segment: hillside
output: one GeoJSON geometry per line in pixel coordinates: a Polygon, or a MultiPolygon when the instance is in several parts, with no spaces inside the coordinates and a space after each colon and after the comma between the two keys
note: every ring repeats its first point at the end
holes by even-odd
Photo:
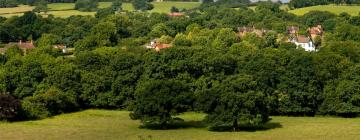
{"type": "Polygon", "coordinates": [[[339,14],[343,12],[349,13],[350,15],[355,16],[359,14],[360,10],[360,6],[347,6],[339,5],[341,6],[335,5],[318,5],[320,6],[316,6],[301,8],[293,10],[288,11],[297,15],[303,15],[309,12],[310,11],[316,11],[314,10],[322,11],[326,11],[331,12],[337,14],[339,14]]]}

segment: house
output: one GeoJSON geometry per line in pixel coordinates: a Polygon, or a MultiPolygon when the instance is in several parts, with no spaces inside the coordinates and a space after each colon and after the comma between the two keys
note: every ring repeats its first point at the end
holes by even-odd
{"type": "Polygon", "coordinates": [[[173,13],[169,13],[168,16],[173,17],[179,17],[184,16],[184,14],[179,12],[171,12],[173,13]]]}
{"type": "Polygon", "coordinates": [[[7,44],[6,44],[4,48],[1,48],[0,53],[5,53],[5,51],[9,48],[14,46],[18,46],[24,53],[25,54],[27,54],[28,50],[34,49],[35,48],[35,44],[34,46],[32,39],[30,42],[24,42],[21,40],[18,41],[20,42],[11,42],[7,44]]]}
{"type": "Polygon", "coordinates": [[[156,49],[154,50],[158,52],[162,49],[169,48],[173,46],[170,44],[166,44],[157,42],[155,39],[150,42],[150,46],[145,46],[146,48],[151,49],[156,49]]]}
{"type": "Polygon", "coordinates": [[[321,25],[317,25],[319,26],[309,28],[308,31],[310,35],[312,40],[316,40],[314,39],[318,36],[322,37],[323,35],[323,30],[321,25]]]}
{"type": "Polygon", "coordinates": [[[299,27],[295,26],[290,26],[288,27],[287,28],[287,34],[291,36],[297,36],[297,35],[299,31],[299,27]]]}
{"type": "Polygon", "coordinates": [[[306,50],[304,51],[316,51],[316,49],[314,45],[313,44],[313,43],[309,37],[301,35],[297,35],[299,36],[292,37],[290,41],[291,42],[295,44],[295,45],[304,49],[306,50]]]}
{"type": "Polygon", "coordinates": [[[259,37],[263,37],[265,34],[269,32],[269,30],[261,29],[257,29],[254,27],[248,27],[242,26],[244,27],[238,27],[238,34],[240,37],[244,37],[245,35],[249,33],[253,33],[259,36],[259,37]]]}
{"type": "Polygon", "coordinates": [[[67,46],[66,45],[56,44],[58,45],[53,45],[53,48],[58,49],[62,51],[62,53],[67,53],[68,51],[67,46]]]}
{"type": "Polygon", "coordinates": [[[0,54],[4,54],[6,50],[6,48],[0,48],[0,54]]]}

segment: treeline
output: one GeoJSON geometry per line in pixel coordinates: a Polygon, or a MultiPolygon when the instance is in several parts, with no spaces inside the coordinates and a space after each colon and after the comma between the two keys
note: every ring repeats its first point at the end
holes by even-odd
{"type": "Polygon", "coordinates": [[[289,7],[292,8],[299,8],[313,6],[320,5],[335,4],[339,5],[340,4],[360,4],[360,0],[291,0],[289,3],[289,7]]]}
{"type": "Polygon", "coordinates": [[[336,15],[326,12],[311,12],[300,17],[280,10],[278,4],[262,3],[254,10],[246,8],[234,9],[211,7],[188,13],[188,17],[170,17],[166,14],[134,12],[119,14],[99,14],[95,17],[87,16],[74,16],[64,19],[51,16],[45,18],[29,12],[20,17],[0,18],[0,41],[4,44],[21,40],[34,40],[37,48],[26,52],[15,46],[8,48],[5,53],[0,55],[0,91],[4,93],[0,95],[0,119],[14,120],[43,118],[62,113],[91,108],[124,109],[132,111],[131,118],[141,120],[146,127],[167,128],[177,121],[176,114],[187,111],[200,111],[208,114],[206,119],[212,130],[232,129],[237,131],[241,125],[255,127],[268,121],[270,115],[311,116],[318,115],[330,115],[346,117],[355,117],[360,115],[360,99],[358,88],[360,84],[359,66],[360,54],[360,37],[359,16],[352,17],[346,14],[336,15]],[[308,27],[323,24],[326,34],[318,52],[307,52],[284,40],[276,38],[280,36],[286,36],[286,27],[290,25],[298,25],[304,33],[308,27]],[[254,34],[249,34],[242,38],[237,37],[236,29],[242,26],[250,26],[272,30],[273,32],[261,37],[254,34]],[[155,38],[162,43],[172,44],[172,48],[162,49],[159,53],[152,49],[146,49],[142,46],[155,38]],[[51,46],[56,44],[63,44],[76,50],[74,56],[66,56],[51,46]]]}
{"type": "MultiPolygon", "coordinates": [[[[32,5],[32,6],[41,1],[43,0],[0,0],[0,8],[6,8],[13,7],[17,7],[19,4],[32,5]]],[[[51,3],[74,3],[78,1],[79,0],[45,0],[46,2],[51,3]]],[[[92,1],[93,3],[97,3],[99,1],[103,2],[102,1],[110,2],[113,0],[95,0],[97,1],[92,1]]],[[[79,1],[83,1],[85,0],[81,0],[79,1]]]]}

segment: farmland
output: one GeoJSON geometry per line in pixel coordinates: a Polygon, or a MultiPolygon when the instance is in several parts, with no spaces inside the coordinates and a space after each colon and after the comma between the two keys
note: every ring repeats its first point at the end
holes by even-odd
{"type": "Polygon", "coordinates": [[[310,11],[326,11],[331,12],[335,14],[339,14],[343,12],[345,12],[353,16],[355,16],[359,14],[360,10],[360,6],[348,6],[338,5],[340,6],[334,5],[318,5],[320,6],[316,6],[301,8],[297,9],[288,11],[291,13],[293,13],[297,15],[303,15],[309,12],[310,11]]]}
{"type": "MultiPolygon", "coordinates": [[[[75,4],[73,3],[55,3],[51,4],[48,4],[49,11],[48,14],[52,14],[57,17],[68,17],[72,15],[93,15],[96,13],[94,12],[82,12],[75,10],[74,9],[75,4]]],[[[194,2],[153,2],[152,4],[154,5],[154,9],[149,12],[154,12],[167,13],[169,12],[171,7],[174,6],[180,9],[184,9],[182,8],[189,9],[194,8],[200,5],[200,3],[194,2]]],[[[0,8],[0,16],[8,17],[16,15],[23,15],[21,14],[27,11],[30,11],[35,7],[31,6],[25,5],[20,5],[20,6],[13,8],[0,8]]],[[[123,3],[123,6],[122,6],[124,10],[133,11],[134,9],[130,3],[123,3]]],[[[99,4],[99,8],[105,8],[110,6],[112,2],[100,2],[99,4]]]]}
{"type": "Polygon", "coordinates": [[[198,124],[187,126],[189,127],[162,131],[143,129],[138,128],[140,122],[129,119],[129,112],[125,111],[88,110],[80,112],[56,116],[52,118],[36,121],[31,121],[11,123],[0,123],[0,139],[10,139],[14,140],[23,139],[64,139],[68,140],[77,139],[126,139],[130,140],[137,139],[146,139],[167,140],[171,139],[176,140],[192,139],[203,140],[232,140],[241,139],[262,140],[266,139],[287,140],[321,139],[334,140],[343,140],[341,139],[354,140],[360,138],[360,118],[352,119],[337,118],[317,117],[313,118],[307,117],[272,117],[273,119],[267,126],[268,130],[264,131],[260,130],[256,131],[228,132],[214,132],[208,131],[206,127],[199,125],[199,121],[203,119],[204,114],[194,113],[186,113],[180,116],[186,121],[192,121],[192,124],[198,124]]]}

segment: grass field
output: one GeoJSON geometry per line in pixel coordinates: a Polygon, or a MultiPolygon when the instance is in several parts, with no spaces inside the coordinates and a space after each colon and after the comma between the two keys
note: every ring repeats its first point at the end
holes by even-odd
{"type": "MultiPolygon", "coordinates": [[[[74,11],[75,4],[73,3],[53,3],[48,5],[49,10],[48,14],[52,14],[57,17],[68,17],[72,15],[93,15],[96,13],[94,12],[82,12],[75,10],[74,11]]],[[[197,7],[201,4],[197,2],[153,2],[152,4],[154,5],[154,9],[149,12],[152,12],[169,13],[172,6],[174,6],[180,9],[189,9],[197,7]]],[[[21,14],[27,11],[31,11],[34,7],[26,5],[20,5],[19,7],[11,8],[0,8],[0,16],[9,17],[17,15],[23,15],[21,14]]],[[[123,3],[123,8],[124,10],[133,11],[134,9],[131,4],[132,3],[123,3]]],[[[99,8],[105,8],[110,6],[112,2],[100,2],[99,4],[99,8]]]]}
{"type": "MultiPolygon", "coordinates": [[[[109,140],[113,139],[116,140],[185,140],[326,140],[360,140],[360,118],[351,119],[319,117],[314,118],[306,117],[273,117],[273,119],[267,126],[272,129],[250,132],[211,132],[200,125],[193,125],[198,127],[192,127],[169,130],[150,130],[137,128],[141,122],[129,119],[129,112],[125,111],[86,110],[86,111],[76,113],[61,115],[51,118],[43,120],[11,123],[0,123],[0,140],[37,140],[41,139],[62,140],[100,140],[104,139],[109,140]]],[[[190,113],[179,116],[187,121],[194,121],[190,124],[195,124],[205,116],[202,114],[190,113]]]]}
{"type": "Polygon", "coordinates": [[[316,6],[301,8],[293,10],[288,11],[297,15],[303,15],[309,12],[310,11],[318,10],[319,11],[327,11],[331,12],[335,14],[339,14],[343,12],[349,13],[350,15],[354,16],[359,15],[360,11],[360,6],[348,6],[327,5],[323,5],[319,6],[316,6]]]}

